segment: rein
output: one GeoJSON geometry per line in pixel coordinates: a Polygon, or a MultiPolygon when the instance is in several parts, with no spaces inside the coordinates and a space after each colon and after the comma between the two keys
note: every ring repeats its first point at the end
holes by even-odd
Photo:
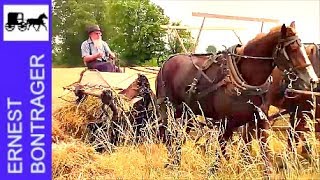
{"type": "Polygon", "coordinates": [[[274,57],[260,57],[254,56],[240,55],[233,53],[227,53],[231,56],[233,56],[241,58],[249,59],[253,59],[268,60],[274,60],[274,57]]]}

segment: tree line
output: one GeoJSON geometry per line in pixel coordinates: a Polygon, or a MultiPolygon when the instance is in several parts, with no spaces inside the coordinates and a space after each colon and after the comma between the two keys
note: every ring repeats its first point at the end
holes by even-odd
{"type": "MultiPolygon", "coordinates": [[[[74,67],[83,65],[80,48],[82,42],[88,38],[84,28],[89,24],[98,24],[103,31],[103,40],[107,41],[111,49],[118,54],[122,65],[141,65],[147,63],[155,64],[155,62],[167,58],[170,54],[181,53],[183,50],[178,39],[173,37],[166,29],[161,28],[161,25],[169,24],[170,18],[164,14],[164,10],[159,6],[147,0],[54,0],[53,3],[53,64],[68,67],[74,67]]],[[[191,35],[191,31],[183,30],[177,30],[187,50],[191,51],[194,45],[194,40],[191,35]]],[[[173,22],[172,25],[180,25],[180,22],[173,22]]]]}

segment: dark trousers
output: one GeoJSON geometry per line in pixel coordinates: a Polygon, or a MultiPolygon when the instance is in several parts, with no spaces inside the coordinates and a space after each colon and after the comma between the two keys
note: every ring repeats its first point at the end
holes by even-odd
{"type": "Polygon", "coordinates": [[[87,63],[87,67],[90,69],[97,69],[98,71],[105,72],[121,72],[121,70],[117,66],[110,62],[94,61],[87,63]]]}

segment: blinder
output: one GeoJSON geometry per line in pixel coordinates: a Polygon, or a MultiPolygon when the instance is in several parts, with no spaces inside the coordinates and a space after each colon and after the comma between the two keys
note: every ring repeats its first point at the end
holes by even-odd
{"type": "Polygon", "coordinates": [[[293,43],[297,42],[300,47],[302,46],[301,40],[300,40],[298,36],[292,36],[284,39],[280,39],[277,46],[276,47],[274,53],[273,52],[274,61],[278,68],[283,72],[285,76],[288,81],[288,88],[292,88],[292,83],[298,80],[299,77],[298,76],[296,73],[297,71],[305,68],[309,66],[311,66],[311,64],[307,64],[303,66],[293,67],[293,65],[291,61],[290,63],[290,59],[286,51],[286,47],[293,43]]]}
{"type": "Polygon", "coordinates": [[[292,83],[296,81],[299,78],[294,70],[297,68],[294,68],[292,63],[290,63],[290,59],[286,51],[286,47],[295,42],[297,42],[300,47],[301,45],[300,40],[298,36],[292,36],[284,39],[280,39],[277,45],[273,54],[274,61],[277,66],[284,74],[284,75],[289,82],[288,83],[288,88],[292,88],[292,83]]]}
{"type": "Polygon", "coordinates": [[[301,47],[301,42],[298,36],[292,36],[285,39],[280,39],[273,54],[274,59],[275,63],[279,69],[283,71],[286,70],[290,72],[295,69],[291,63],[289,63],[287,62],[291,60],[290,59],[286,51],[286,47],[295,42],[297,42],[301,47]]]}

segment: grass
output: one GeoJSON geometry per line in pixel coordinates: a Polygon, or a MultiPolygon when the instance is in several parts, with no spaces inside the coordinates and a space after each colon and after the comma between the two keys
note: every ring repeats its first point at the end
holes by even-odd
{"type": "MultiPolygon", "coordinates": [[[[132,137],[130,132],[126,131],[123,132],[123,138],[127,140],[118,147],[110,151],[102,153],[97,153],[92,145],[88,143],[87,138],[91,135],[86,128],[86,122],[94,120],[99,114],[99,101],[93,98],[86,101],[79,106],[71,103],[67,103],[58,98],[63,92],[62,87],[70,84],[79,79],[79,74],[84,68],[75,68],[67,69],[53,68],[53,107],[55,111],[53,118],[53,156],[52,173],[54,179],[263,179],[262,166],[262,162],[259,152],[258,140],[253,141],[250,151],[236,132],[234,136],[228,143],[227,149],[230,159],[226,160],[222,159],[220,168],[213,174],[211,170],[214,164],[217,162],[216,153],[219,149],[217,138],[218,130],[194,129],[190,136],[178,129],[174,129],[180,132],[187,140],[182,147],[182,159],[180,168],[164,168],[164,165],[167,161],[167,151],[163,144],[156,143],[151,139],[139,145],[133,144],[130,140],[132,137]],[[198,142],[194,142],[194,135],[201,132],[207,133],[198,142]],[[251,155],[246,158],[245,153],[247,150],[251,155]],[[207,138],[212,143],[205,143],[207,138]]],[[[286,146],[287,133],[277,132],[272,132],[269,140],[273,156],[273,163],[275,170],[271,177],[274,179],[319,179],[320,173],[319,142],[314,136],[308,135],[308,142],[315,146],[308,157],[300,155],[300,147],[298,152],[288,152],[286,146]]],[[[154,87],[154,75],[149,75],[151,86],[154,87]]],[[[126,73],[134,73],[133,70],[126,69],[126,73]]],[[[275,108],[271,108],[271,113],[278,110],[275,108]]],[[[66,98],[72,99],[72,94],[66,98]]],[[[110,79],[110,81],[118,81],[115,79],[110,79]]],[[[99,136],[107,136],[104,134],[99,134],[99,136]]]]}

